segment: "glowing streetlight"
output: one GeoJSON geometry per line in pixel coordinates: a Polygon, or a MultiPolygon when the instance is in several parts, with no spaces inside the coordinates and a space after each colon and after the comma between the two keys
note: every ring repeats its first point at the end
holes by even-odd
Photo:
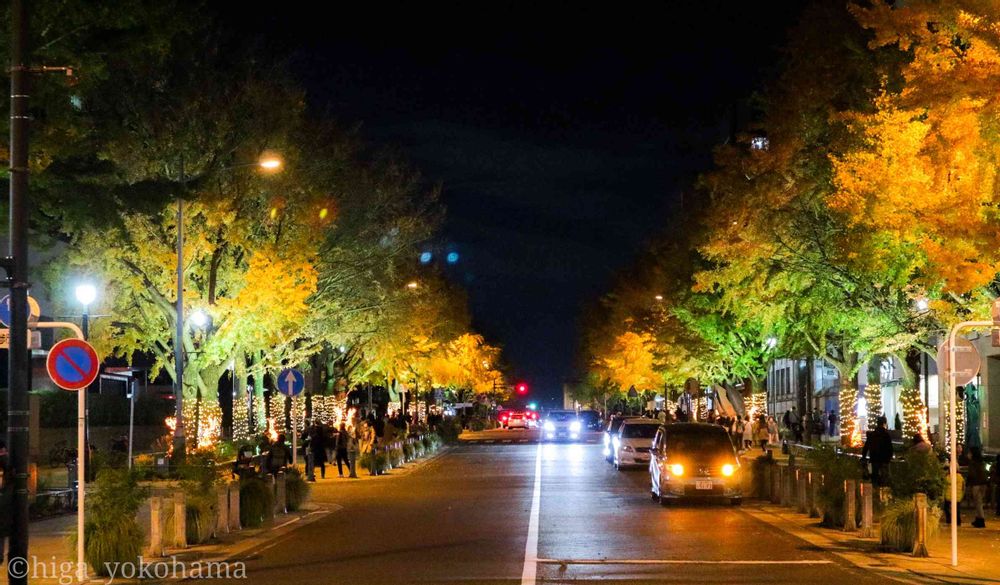
{"type": "Polygon", "coordinates": [[[257,165],[262,169],[272,171],[280,169],[284,162],[278,157],[274,155],[265,155],[260,158],[257,165]]]}
{"type": "Polygon", "coordinates": [[[656,301],[661,301],[664,299],[663,295],[659,294],[658,294],[654,297],[656,301]]]}
{"type": "Polygon", "coordinates": [[[777,338],[772,336],[772,337],[767,338],[766,343],[767,347],[770,349],[774,349],[776,346],[778,342],[777,338]]]}
{"type": "Polygon", "coordinates": [[[75,294],[77,301],[83,305],[86,308],[96,300],[97,292],[95,287],[91,284],[80,284],[75,289],[75,294]]]}
{"type": "Polygon", "coordinates": [[[190,316],[191,323],[195,326],[199,328],[203,328],[207,325],[208,321],[208,317],[206,313],[200,309],[193,312],[190,316]]]}
{"type": "Polygon", "coordinates": [[[417,281],[412,281],[408,283],[407,283],[406,287],[411,290],[416,290],[419,286],[419,285],[417,281]]]}
{"type": "Polygon", "coordinates": [[[921,297],[915,300],[915,305],[917,310],[921,312],[928,310],[929,306],[929,300],[925,297],[921,297]]]}

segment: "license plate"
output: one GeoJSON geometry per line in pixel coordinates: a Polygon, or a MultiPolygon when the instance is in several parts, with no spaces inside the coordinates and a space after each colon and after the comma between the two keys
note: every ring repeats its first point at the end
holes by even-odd
{"type": "Polygon", "coordinates": [[[710,480],[698,480],[694,483],[697,490],[713,490],[713,482],[710,480]]]}

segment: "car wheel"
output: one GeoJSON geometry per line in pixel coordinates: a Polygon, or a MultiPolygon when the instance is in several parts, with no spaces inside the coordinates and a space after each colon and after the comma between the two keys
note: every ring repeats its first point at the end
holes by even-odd
{"type": "Polygon", "coordinates": [[[740,506],[742,503],[742,498],[736,497],[738,498],[731,498],[730,501],[730,505],[735,506],[740,506]]]}

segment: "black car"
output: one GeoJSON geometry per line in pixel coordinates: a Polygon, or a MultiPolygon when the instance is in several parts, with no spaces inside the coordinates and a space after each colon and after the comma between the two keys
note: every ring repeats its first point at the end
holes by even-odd
{"type": "Polygon", "coordinates": [[[588,430],[601,430],[603,427],[603,422],[598,412],[593,410],[583,410],[578,413],[578,417],[583,427],[588,430]]]}

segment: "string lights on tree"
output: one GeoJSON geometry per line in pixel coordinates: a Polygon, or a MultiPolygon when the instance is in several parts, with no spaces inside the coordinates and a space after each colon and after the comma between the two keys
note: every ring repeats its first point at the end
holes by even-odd
{"type": "Polygon", "coordinates": [[[857,424],[855,413],[857,398],[857,388],[852,385],[845,384],[841,386],[839,394],[839,415],[841,444],[846,446],[850,445],[855,434],[855,428],[857,424]]]}

